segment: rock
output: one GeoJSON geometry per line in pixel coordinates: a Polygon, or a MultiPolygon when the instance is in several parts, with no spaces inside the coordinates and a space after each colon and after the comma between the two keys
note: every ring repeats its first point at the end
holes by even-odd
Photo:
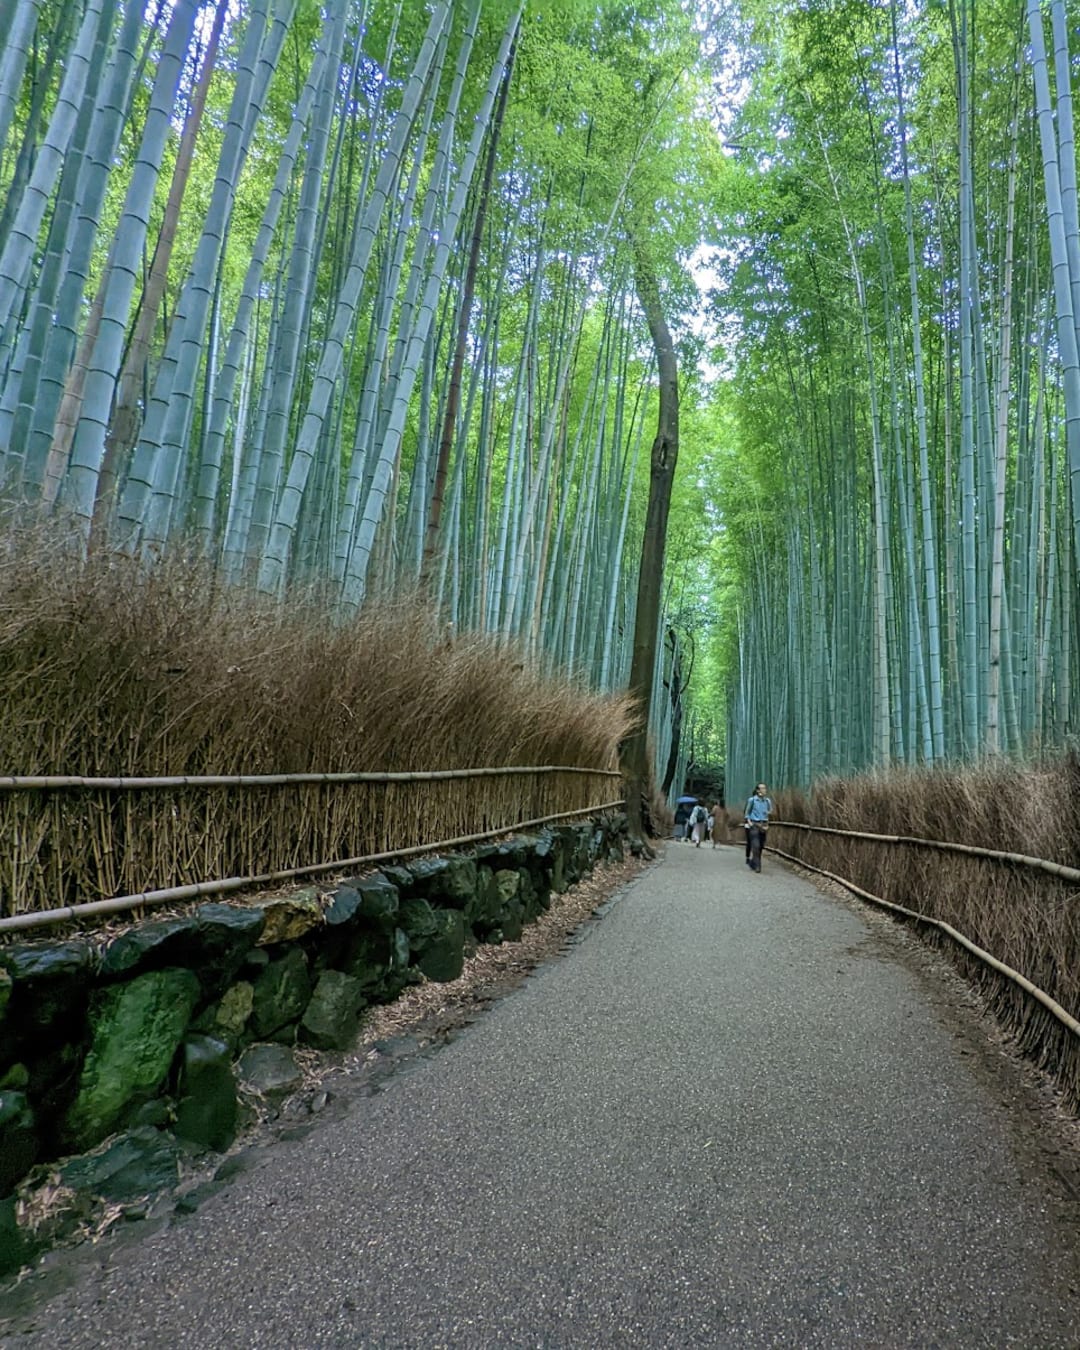
{"type": "Polygon", "coordinates": [[[27,1067],[24,1063],[15,1063],[8,1068],[0,1078],[0,1091],[10,1090],[23,1091],[28,1085],[30,1077],[27,1067]]]}
{"type": "Polygon", "coordinates": [[[265,921],[264,912],[256,906],[229,905],[224,903],[208,903],[199,907],[195,913],[199,936],[199,973],[204,987],[212,991],[221,991],[234,980],[242,967],[256,954],[255,945],[261,936],[265,921]]]}
{"type": "Polygon", "coordinates": [[[197,946],[197,925],[193,916],[183,918],[145,922],[116,938],[107,945],[103,953],[101,971],[107,977],[170,966],[192,964],[193,949],[197,946]]]}
{"type": "Polygon", "coordinates": [[[472,858],[453,856],[447,859],[447,867],[442,880],[441,896],[449,906],[463,909],[472,898],[477,884],[477,864],[472,858]]]}
{"type": "Polygon", "coordinates": [[[379,927],[392,926],[398,911],[399,901],[399,891],[380,872],[367,876],[353,879],[342,884],[333,894],[333,901],[326,915],[326,924],[334,926],[355,922],[364,922],[379,927]]]}
{"type": "Polygon", "coordinates": [[[4,1035],[0,1053],[0,1061],[9,1062],[22,1057],[19,1051],[23,1045],[32,1044],[38,1050],[44,1044],[79,1041],[83,1034],[83,1019],[89,999],[91,980],[96,964],[96,954],[88,943],[79,940],[60,943],[29,943],[0,948],[0,967],[11,981],[4,1021],[4,1035]]]}
{"type": "Polygon", "coordinates": [[[339,964],[345,973],[359,980],[362,988],[366,991],[373,990],[382,984],[393,966],[396,949],[394,936],[385,932],[365,929],[356,934],[339,964]]]}
{"type": "Polygon", "coordinates": [[[325,914],[325,923],[332,928],[352,923],[356,920],[360,910],[361,898],[359,891],[349,882],[336,888],[331,894],[331,903],[325,914]]]}
{"type": "Polygon", "coordinates": [[[175,1185],[179,1179],[178,1146],[171,1137],[146,1125],[123,1134],[102,1153],[75,1158],[62,1167],[60,1174],[63,1184],[77,1191],[88,1192],[111,1201],[124,1202],[158,1192],[175,1185]]]}
{"type": "Polygon", "coordinates": [[[302,1015],[311,995],[311,980],[308,971],[306,954],[298,947],[293,947],[281,958],[270,963],[254,981],[251,1017],[251,1028],[255,1038],[264,1039],[288,1024],[297,1021],[302,1015]]]}
{"type": "Polygon", "coordinates": [[[413,891],[426,897],[435,894],[441,894],[448,866],[447,859],[439,857],[419,859],[409,864],[407,870],[411,877],[413,891]]]}
{"type": "Polygon", "coordinates": [[[246,954],[242,965],[242,969],[256,972],[264,968],[272,960],[270,955],[264,948],[254,948],[246,954]]]}
{"type": "Polygon", "coordinates": [[[24,1093],[16,1091],[0,1091],[0,1196],[8,1193],[33,1165],[39,1149],[39,1142],[35,1132],[34,1116],[24,1093]]]}
{"type": "Polygon", "coordinates": [[[213,1027],[217,1034],[226,1039],[231,1045],[236,1046],[243,1036],[249,1019],[253,1011],[254,995],[253,985],[246,981],[239,981],[229,987],[222,996],[214,1014],[213,1027]]]}
{"type": "Polygon", "coordinates": [[[359,1009],[365,1005],[360,980],[336,970],[327,970],[321,974],[300,1024],[299,1035],[303,1041],[319,1049],[344,1049],[350,1045],[356,1034],[359,1009]]]}
{"type": "Polygon", "coordinates": [[[170,1120],[170,1105],[164,1098],[158,1097],[145,1102],[131,1113],[129,1124],[131,1129],[135,1129],[141,1126],[151,1126],[157,1128],[163,1128],[167,1126],[170,1120]]]}
{"type": "Polygon", "coordinates": [[[543,910],[532,875],[525,867],[518,869],[520,885],[518,893],[527,922],[533,919],[543,910]]]}
{"type": "Polygon", "coordinates": [[[419,950],[437,932],[437,923],[434,910],[427,900],[420,898],[412,898],[401,903],[398,919],[399,926],[408,936],[410,946],[413,951],[419,950]]]}
{"type": "Polygon", "coordinates": [[[509,901],[518,897],[521,887],[521,876],[517,870],[501,869],[494,873],[494,877],[499,896],[500,904],[503,909],[509,901]]]}
{"type": "Polygon", "coordinates": [[[486,938],[490,931],[500,924],[504,902],[493,872],[488,866],[480,866],[477,870],[477,880],[474,892],[464,911],[466,921],[479,936],[486,938]]]}
{"type": "Polygon", "coordinates": [[[551,890],[557,894],[564,894],[569,887],[564,851],[561,841],[557,841],[553,847],[552,856],[551,879],[551,890]]]}
{"type": "Polygon", "coordinates": [[[13,978],[6,969],[0,969],[0,1026],[2,1026],[13,988],[13,978]]]}
{"type": "Polygon", "coordinates": [[[507,902],[501,927],[502,938],[506,941],[518,941],[521,937],[525,923],[524,909],[519,899],[515,898],[507,902]]]}
{"type": "Polygon", "coordinates": [[[401,971],[408,967],[410,956],[410,945],[408,935],[402,929],[396,928],[392,936],[391,943],[391,969],[401,971]]]}
{"type": "MultiPolygon", "coordinates": [[[[62,1140],[56,1136],[62,1127],[64,1117],[77,1091],[87,1048],[81,1041],[77,1044],[45,1044],[38,1047],[27,1046],[27,1081],[25,1090],[34,1107],[39,1129],[46,1146],[45,1152],[62,1152],[62,1140]]],[[[81,1019],[75,1033],[82,1035],[85,1029],[81,1019]]]]}
{"type": "Polygon", "coordinates": [[[456,979],[462,974],[464,959],[464,916],[460,910],[439,909],[434,911],[437,927],[435,932],[416,956],[414,964],[429,979],[441,982],[448,982],[456,979]]]}
{"type": "Polygon", "coordinates": [[[285,1095],[297,1089],[302,1084],[302,1077],[292,1052],[287,1047],[279,1045],[256,1044],[249,1047],[240,1058],[237,1067],[238,1075],[245,1087],[265,1097],[285,1095]]]}
{"type": "Polygon", "coordinates": [[[400,892],[408,891],[413,884],[413,878],[411,872],[406,867],[390,866],[384,866],[379,869],[382,876],[400,892]]]}
{"type": "Polygon", "coordinates": [[[616,839],[609,843],[606,853],[606,860],[613,863],[621,863],[624,859],[624,852],[621,843],[616,839]]]}
{"type": "Polygon", "coordinates": [[[286,941],[293,941],[325,922],[317,888],[311,887],[297,892],[287,897],[278,897],[261,903],[257,908],[262,910],[264,925],[257,945],[265,946],[286,941]]]}
{"type": "Polygon", "coordinates": [[[361,897],[360,916],[364,921],[380,927],[392,927],[398,913],[400,900],[398,888],[392,884],[380,873],[358,879],[355,885],[361,897]]]}
{"type": "Polygon", "coordinates": [[[168,969],[148,972],[127,983],[108,987],[97,994],[91,1011],[92,1041],[80,1077],[77,1095],[66,1115],[63,1128],[65,1140],[72,1149],[89,1148],[120,1125],[128,1109],[156,1093],[167,1073],[199,995],[199,982],[189,970],[168,969]]]}
{"type": "Polygon", "coordinates": [[[230,1145],[236,1135],[237,1097],[229,1047],[225,1042],[205,1036],[189,1036],[184,1043],[179,1082],[175,1126],[177,1136],[201,1148],[222,1151],[230,1145]]]}
{"type": "Polygon", "coordinates": [[[37,1248],[30,1234],[21,1228],[18,1222],[15,1196],[0,1199],[0,1277],[15,1273],[24,1265],[28,1264],[36,1254],[37,1248]]]}
{"type": "Polygon", "coordinates": [[[0,968],[7,972],[13,983],[21,989],[34,984],[85,976],[94,964],[93,951],[87,943],[79,940],[61,943],[29,943],[0,948],[0,968]]]}

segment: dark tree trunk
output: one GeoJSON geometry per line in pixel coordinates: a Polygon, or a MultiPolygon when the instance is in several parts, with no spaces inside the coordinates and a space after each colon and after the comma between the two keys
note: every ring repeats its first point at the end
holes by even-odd
{"type": "Polygon", "coordinates": [[[637,591],[630,688],[639,708],[640,724],[622,746],[622,767],[631,839],[644,842],[647,833],[652,833],[651,800],[651,777],[647,741],[647,720],[652,697],[669,508],[677,459],[679,398],[677,361],[671,336],[664,316],[655,269],[640,243],[634,240],[636,290],[646,318],[657,357],[659,381],[659,405],[657,429],[651,450],[650,484],[637,591]]]}
{"type": "Polygon", "coordinates": [[[668,628],[668,637],[672,646],[672,667],[669,685],[669,691],[672,710],[672,735],[668,758],[660,791],[665,795],[669,793],[676,772],[681,742],[682,718],[683,707],[682,698],[683,691],[681,650],[674,629],[668,628]]]}

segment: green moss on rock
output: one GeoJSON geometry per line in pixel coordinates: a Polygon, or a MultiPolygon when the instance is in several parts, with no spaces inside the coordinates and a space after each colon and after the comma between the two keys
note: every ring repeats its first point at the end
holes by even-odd
{"type": "Polygon", "coordinates": [[[65,1117],[63,1132],[66,1144],[73,1150],[88,1149],[118,1127],[131,1107],[153,1095],[164,1081],[199,996],[199,983],[193,972],[177,969],[149,972],[128,983],[100,990],[91,1008],[92,1038],[74,1100],[65,1117]]]}

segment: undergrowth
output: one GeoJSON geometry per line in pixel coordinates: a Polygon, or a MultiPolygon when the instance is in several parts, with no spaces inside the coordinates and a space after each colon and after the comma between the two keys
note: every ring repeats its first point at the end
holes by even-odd
{"type": "MultiPolygon", "coordinates": [[[[544,677],[512,647],[442,628],[418,596],[366,610],[350,623],[331,623],[315,597],[298,597],[285,607],[219,581],[198,561],[174,559],[150,566],[112,553],[82,558],[34,531],[7,529],[0,539],[0,772],[7,775],[152,776],[408,771],[517,765],[569,765],[604,771],[616,768],[618,744],[633,723],[629,699],[596,695],[573,681],[544,677]]],[[[545,782],[508,778],[385,790],[292,789],[292,798],[258,788],[223,799],[194,791],[106,799],[70,794],[0,795],[0,912],[93,899],[127,890],[261,871],[452,836],[619,796],[618,779],[552,774],[545,782]]]]}

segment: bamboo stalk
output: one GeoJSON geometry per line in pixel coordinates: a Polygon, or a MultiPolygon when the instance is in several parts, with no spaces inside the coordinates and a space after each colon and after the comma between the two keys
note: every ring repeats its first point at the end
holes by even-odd
{"type": "Polygon", "coordinates": [[[278,882],[295,877],[349,869],[386,860],[416,855],[482,841],[554,821],[580,817],[620,807],[625,804],[621,799],[576,810],[527,820],[496,829],[396,850],[308,865],[245,877],[234,877],[124,896],[111,899],[0,919],[0,934],[53,925],[63,922],[125,912],[135,908],[196,899],[278,882]]]}
{"type": "MultiPolygon", "coordinates": [[[[978,946],[948,923],[909,909],[864,890],[841,876],[804,862],[795,856],[771,847],[768,851],[835,882],[864,900],[913,920],[939,929],[978,959],[1017,985],[1047,1009],[1067,1030],[1080,1038],[1080,1023],[1049,995],[1018,972],[978,946]]],[[[836,833],[851,833],[840,831],[832,831],[836,833]]]]}
{"type": "Polygon", "coordinates": [[[187,787],[271,786],[290,784],[380,783],[441,781],[455,779],[506,776],[512,775],[566,773],[619,777],[619,771],[573,766],[507,766],[494,768],[388,773],[308,773],[273,775],[221,775],[149,777],[0,776],[0,791],[29,791],[63,789],[130,790],[187,787]]]}
{"type": "Polygon", "coordinates": [[[936,841],[907,836],[877,834],[792,822],[772,821],[769,828],[774,826],[847,837],[882,843],[913,845],[1031,867],[1071,881],[1080,881],[1080,870],[1055,862],[1013,852],[995,850],[949,841],[936,841]]]}

